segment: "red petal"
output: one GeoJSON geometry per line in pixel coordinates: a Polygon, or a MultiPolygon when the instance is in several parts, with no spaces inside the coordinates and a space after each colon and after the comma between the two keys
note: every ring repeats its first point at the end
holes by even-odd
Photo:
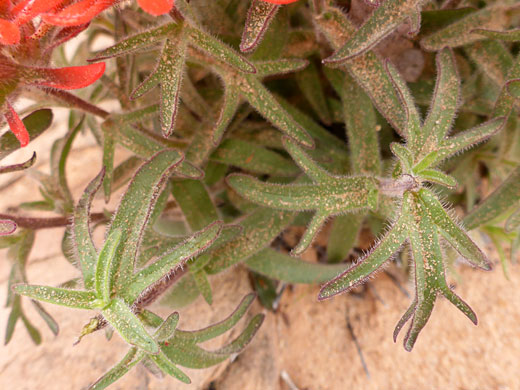
{"type": "Polygon", "coordinates": [[[28,80],[28,83],[66,90],[83,88],[89,86],[100,78],[103,74],[105,70],[105,63],[101,62],[83,66],[67,67],[54,69],[42,68],[32,68],[31,71],[35,71],[36,75],[36,79],[28,80]]]}
{"type": "Polygon", "coordinates": [[[174,0],[137,0],[139,5],[143,10],[152,15],[157,16],[162,15],[169,12],[173,6],[174,0]]]}
{"type": "Polygon", "coordinates": [[[15,15],[15,22],[19,25],[26,23],[36,17],[43,13],[48,11],[60,5],[64,0],[25,0],[20,2],[13,8],[11,12],[14,17],[15,15]]]}
{"type": "Polygon", "coordinates": [[[19,141],[22,148],[28,145],[30,139],[29,134],[25,126],[20,118],[9,103],[7,104],[8,111],[4,115],[8,124],[10,129],[19,141]]]}
{"type": "Polygon", "coordinates": [[[0,19],[0,44],[6,45],[10,45],[17,44],[20,40],[20,33],[18,27],[13,23],[4,19],[0,19]]]}
{"type": "Polygon", "coordinates": [[[114,4],[118,0],[82,0],[65,8],[61,11],[56,13],[50,13],[42,15],[43,20],[49,24],[63,26],[71,26],[84,24],[89,22],[100,13],[114,4]]]}

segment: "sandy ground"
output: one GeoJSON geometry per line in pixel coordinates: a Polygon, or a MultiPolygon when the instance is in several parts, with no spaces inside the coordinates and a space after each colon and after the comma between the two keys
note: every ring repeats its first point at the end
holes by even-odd
{"type": "MultiPolygon", "coordinates": [[[[411,302],[384,273],[380,275],[362,295],[343,295],[322,303],[316,302],[317,286],[295,286],[287,289],[276,313],[267,312],[255,303],[250,313],[266,312],[266,320],[251,345],[236,359],[207,370],[185,370],[194,382],[191,386],[183,385],[171,378],[160,380],[152,376],[142,367],[137,367],[111,388],[128,390],[205,389],[230,390],[281,390],[374,389],[423,390],[440,389],[511,390],[520,389],[520,339],[518,335],[520,320],[520,266],[510,266],[511,281],[507,281],[499,267],[488,273],[460,267],[461,280],[456,289],[457,293],[469,303],[480,317],[477,328],[447,301],[440,299],[412,354],[405,352],[401,345],[402,335],[395,345],[392,340],[393,327],[411,302]],[[348,320],[364,355],[369,375],[364,370],[357,350],[347,326],[348,320]]],[[[81,328],[91,318],[91,313],[44,305],[60,324],[60,334],[54,338],[28,302],[24,305],[31,319],[42,331],[44,340],[41,346],[34,346],[22,325],[18,324],[13,338],[7,346],[2,346],[0,356],[0,388],[12,390],[42,390],[84,389],[123,356],[128,347],[116,336],[108,343],[102,331],[88,337],[76,346],[71,346],[81,328]]],[[[251,288],[242,268],[238,267],[211,280],[214,288],[214,306],[210,307],[200,299],[190,307],[180,310],[181,317],[180,328],[191,329],[202,327],[225,317],[251,288]]],[[[28,269],[30,282],[57,284],[77,275],[77,271],[61,257],[57,236],[61,239],[61,229],[39,231],[28,269]]],[[[67,169],[74,174],[71,183],[76,197],[99,167],[99,155],[89,138],[81,138],[75,146],[81,148],[67,169]]],[[[3,209],[23,199],[38,199],[37,185],[24,178],[8,191],[0,190],[3,209]]],[[[5,302],[7,277],[10,269],[5,251],[0,251],[0,301],[5,302]]],[[[57,135],[52,132],[34,143],[33,148],[45,150],[57,135]]],[[[9,311],[2,307],[0,311],[0,335],[4,334],[9,311]]],[[[216,347],[238,333],[238,329],[207,348],[216,347]]],[[[411,294],[411,285],[404,283],[411,294]]],[[[395,275],[399,271],[389,268],[395,275]]]]}

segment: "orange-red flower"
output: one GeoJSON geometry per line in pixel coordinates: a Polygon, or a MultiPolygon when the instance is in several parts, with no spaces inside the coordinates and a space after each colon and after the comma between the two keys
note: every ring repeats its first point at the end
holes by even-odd
{"type": "MultiPolygon", "coordinates": [[[[45,24],[57,26],[75,26],[86,25],[95,17],[102,12],[120,1],[121,0],[17,0],[0,0],[0,44],[7,45],[13,45],[19,43],[23,35],[23,25],[40,16],[42,20],[40,27],[45,24]]],[[[151,14],[156,16],[164,14],[169,12],[173,6],[175,0],[137,0],[142,9],[151,14]]]]}
{"type": "Polygon", "coordinates": [[[3,76],[0,85],[0,102],[5,102],[4,115],[6,121],[14,135],[17,137],[22,147],[26,146],[29,141],[29,134],[23,123],[7,99],[7,95],[14,91],[18,85],[32,85],[43,86],[65,90],[78,89],[86,87],[98,80],[103,74],[105,70],[105,63],[98,63],[82,66],[67,67],[54,69],[52,68],[43,68],[31,67],[15,64],[5,57],[0,57],[0,76],[3,76]]]}
{"type": "Polygon", "coordinates": [[[22,35],[20,30],[22,29],[25,24],[41,14],[49,11],[61,4],[64,0],[0,0],[0,44],[7,45],[11,45],[19,43],[22,35]]]}
{"type": "MultiPolygon", "coordinates": [[[[88,23],[96,16],[121,0],[81,0],[62,8],[55,12],[50,12],[42,15],[43,20],[49,24],[61,26],[73,26],[88,23]]],[[[158,16],[169,12],[173,6],[175,0],[138,0],[138,3],[143,10],[153,15],[158,16]]]]}

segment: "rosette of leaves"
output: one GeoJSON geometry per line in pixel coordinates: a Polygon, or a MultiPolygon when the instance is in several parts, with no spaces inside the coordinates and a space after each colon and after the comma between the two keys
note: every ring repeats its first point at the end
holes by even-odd
{"type": "Polygon", "coordinates": [[[445,278],[445,268],[440,240],[442,236],[460,255],[476,267],[489,270],[491,265],[482,252],[453,218],[426,183],[433,183],[453,189],[457,184],[454,179],[435,167],[447,158],[487,139],[501,129],[504,123],[504,117],[495,118],[472,129],[447,137],[453,123],[460,92],[460,83],[451,52],[443,49],[437,56],[438,72],[436,88],[429,113],[423,124],[407,86],[395,69],[389,65],[388,69],[407,111],[406,145],[392,143],[391,148],[398,161],[394,174],[394,181],[387,184],[382,181],[381,191],[389,194],[394,191],[400,202],[400,211],[396,220],[371,250],[354,265],[323,286],[318,297],[323,300],[350,289],[365,281],[390,259],[405,242],[409,243],[413,260],[413,273],[416,289],[414,301],[397,325],[394,334],[394,341],[406,321],[413,319],[404,341],[405,350],[410,351],[432,312],[437,295],[443,295],[476,324],[478,319],[472,309],[450,289],[445,278]]]}
{"type": "Polygon", "coordinates": [[[108,229],[105,242],[99,252],[92,241],[89,224],[90,205],[103,180],[103,171],[90,183],[75,209],[73,231],[75,248],[83,278],[84,290],[25,284],[18,284],[12,287],[14,292],[32,299],[78,309],[94,310],[101,313],[85,327],[82,336],[100,328],[107,323],[127,342],[133,346],[123,361],[92,387],[98,389],[104,388],[128,371],[135,364],[144,359],[150,360],[166,374],[188,383],[189,379],[175,364],[191,367],[205,367],[219,362],[244,347],[255,333],[262,321],[262,315],[254,317],[241,335],[228,346],[213,352],[202,350],[197,344],[223,333],[236,323],[245,312],[253,297],[247,297],[233,316],[216,326],[193,332],[175,331],[178,315],[174,313],[164,321],[149,311],[144,311],[143,305],[150,302],[164,291],[164,287],[189,259],[198,255],[210,246],[218,237],[222,229],[222,222],[217,221],[185,239],[156,258],[152,263],[136,269],[143,235],[160,194],[169,178],[183,161],[184,156],[176,150],[164,150],[151,158],[139,169],[125,193],[108,229]]]}

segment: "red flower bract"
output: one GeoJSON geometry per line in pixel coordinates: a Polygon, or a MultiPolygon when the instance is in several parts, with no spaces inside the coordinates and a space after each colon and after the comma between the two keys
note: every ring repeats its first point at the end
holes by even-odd
{"type": "Polygon", "coordinates": [[[137,0],[139,5],[143,10],[152,15],[157,16],[168,13],[173,6],[175,0],[137,0]]]}
{"type": "MultiPolygon", "coordinates": [[[[43,86],[65,90],[78,89],[86,87],[98,80],[103,74],[105,70],[105,64],[104,62],[81,66],[67,67],[54,69],[50,68],[37,68],[22,66],[19,67],[20,73],[20,80],[15,83],[43,86]]],[[[4,115],[11,130],[20,142],[21,147],[27,146],[29,140],[29,135],[23,123],[10,104],[7,102],[7,110],[4,115]]],[[[0,75],[3,67],[4,68],[4,78],[7,80],[18,77],[11,67],[9,67],[10,63],[6,62],[0,69],[0,75]]]]}
{"type": "Polygon", "coordinates": [[[34,71],[35,79],[29,81],[30,84],[40,85],[64,90],[79,89],[88,86],[98,80],[103,74],[105,70],[105,64],[104,62],[81,66],[69,67],[55,69],[43,68],[31,68],[31,73],[34,71]]]}
{"type": "Polygon", "coordinates": [[[8,110],[4,115],[9,126],[11,130],[16,137],[19,141],[21,147],[25,147],[29,142],[29,134],[25,126],[20,118],[9,103],[7,103],[8,110]]]}
{"type": "Polygon", "coordinates": [[[18,43],[20,39],[20,33],[17,25],[9,21],[4,19],[0,19],[0,44],[6,45],[10,45],[18,43]]]}
{"type": "Polygon", "coordinates": [[[117,0],[82,0],[66,7],[62,10],[58,12],[45,14],[42,17],[44,21],[52,25],[67,26],[73,26],[87,23],[91,21],[94,17],[114,4],[117,0]]]}

